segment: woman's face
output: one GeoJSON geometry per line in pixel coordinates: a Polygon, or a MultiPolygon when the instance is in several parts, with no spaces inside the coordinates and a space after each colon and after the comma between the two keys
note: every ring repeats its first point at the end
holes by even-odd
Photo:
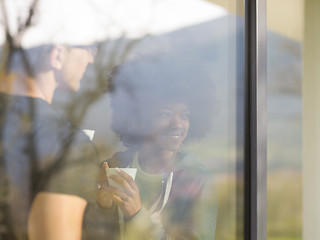
{"type": "Polygon", "coordinates": [[[188,105],[185,103],[173,103],[170,102],[158,104],[150,111],[151,115],[148,131],[148,136],[146,139],[145,143],[150,144],[154,147],[158,148],[158,150],[176,152],[187,136],[190,125],[190,119],[189,121],[190,111],[188,105]]]}

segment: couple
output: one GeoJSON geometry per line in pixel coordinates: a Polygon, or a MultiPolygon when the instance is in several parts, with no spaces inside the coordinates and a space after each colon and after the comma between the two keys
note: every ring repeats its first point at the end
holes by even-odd
{"type": "MultiPolygon", "coordinates": [[[[112,127],[128,150],[117,154],[101,166],[99,179],[98,155],[93,145],[87,136],[76,128],[65,116],[50,105],[56,88],[68,90],[77,90],[84,72],[88,64],[93,63],[94,57],[90,49],[82,46],[51,45],[33,49],[38,54],[30,58],[28,62],[32,68],[31,72],[24,69],[10,69],[6,74],[2,74],[0,88],[1,153],[0,166],[1,200],[0,239],[11,239],[100,239],[95,234],[102,229],[101,239],[214,239],[217,211],[215,190],[208,169],[193,155],[179,150],[184,141],[200,138],[207,132],[212,122],[214,99],[212,86],[206,77],[186,73],[184,79],[178,74],[193,67],[184,66],[180,69],[172,68],[162,73],[156,64],[148,67],[149,71],[140,71],[138,66],[146,66],[136,61],[125,66],[117,74],[113,83],[112,103],[113,115],[112,127]],[[138,169],[135,181],[123,172],[109,177],[122,185],[121,189],[109,186],[103,170],[107,167],[132,167],[138,169]],[[97,180],[100,188],[96,190],[97,180]],[[95,218],[96,211],[100,215],[95,218]]],[[[17,66],[26,66],[24,61],[17,66]]],[[[18,58],[21,52],[17,51],[18,58]]]]}

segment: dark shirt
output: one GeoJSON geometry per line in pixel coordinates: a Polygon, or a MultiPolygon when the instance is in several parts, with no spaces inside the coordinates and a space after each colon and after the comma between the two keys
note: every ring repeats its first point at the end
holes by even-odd
{"type": "Polygon", "coordinates": [[[90,140],[85,134],[70,123],[66,117],[43,100],[35,98],[20,96],[13,96],[0,93],[0,211],[0,239],[27,239],[27,220],[32,201],[38,192],[49,192],[76,195],[90,202],[95,202],[95,189],[98,158],[96,150],[90,140]]]}

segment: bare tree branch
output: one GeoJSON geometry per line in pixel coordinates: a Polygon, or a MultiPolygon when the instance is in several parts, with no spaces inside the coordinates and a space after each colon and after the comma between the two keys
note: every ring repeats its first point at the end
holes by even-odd
{"type": "Polygon", "coordinates": [[[113,78],[118,68],[128,57],[137,43],[143,39],[128,40],[123,37],[121,39],[117,40],[111,51],[107,53],[101,48],[94,65],[94,78],[90,80],[95,82],[96,85],[92,88],[86,90],[80,94],[76,94],[73,99],[71,99],[65,107],[66,111],[69,115],[72,122],[81,123],[85,117],[88,110],[92,104],[96,101],[108,90],[112,90],[112,84],[113,78]],[[107,61],[103,58],[107,56],[108,57],[107,61]]]}
{"type": "Polygon", "coordinates": [[[18,50],[22,56],[23,62],[26,72],[28,76],[32,76],[32,72],[33,73],[24,51],[21,47],[21,40],[24,34],[28,29],[28,28],[32,26],[33,19],[39,0],[34,0],[30,6],[28,15],[25,21],[18,26],[18,32],[14,37],[10,32],[8,21],[7,10],[6,11],[5,0],[0,0],[1,7],[1,11],[3,18],[3,22],[5,34],[5,40],[4,44],[2,48],[2,52],[0,62],[0,72],[8,72],[12,63],[11,63],[14,52],[18,50]]]}
{"type": "Polygon", "coordinates": [[[34,0],[31,5],[29,9],[28,17],[27,18],[24,23],[19,24],[18,33],[14,40],[15,40],[15,46],[20,47],[21,47],[21,40],[24,34],[28,29],[29,28],[34,25],[33,23],[33,19],[36,11],[35,11],[38,5],[39,0],[34,0]]]}
{"type": "Polygon", "coordinates": [[[1,11],[3,18],[3,22],[5,34],[5,41],[4,43],[0,61],[0,72],[7,71],[7,70],[10,66],[11,58],[14,47],[13,41],[13,37],[11,36],[9,28],[8,19],[7,13],[4,0],[2,0],[0,1],[1,7],[1,11]]]}

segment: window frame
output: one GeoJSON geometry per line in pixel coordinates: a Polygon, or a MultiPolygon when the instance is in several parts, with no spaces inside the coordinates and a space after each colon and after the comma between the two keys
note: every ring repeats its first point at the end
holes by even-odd
{"type": "Polygon", "coordinates": [[[267,107],[266,97],[267,93],[266,83],[267,77],[267,53],[266,49],[267,45],[266,16],[266,0],[245,0],[245,45],[244,50],[245,54],[244,95],[244,113],[245,117],[244,122],[244,132],[243,136],[244,146],[244,203],[243,226],[244,232],[243,236],[245,240],[267,240],[267,136],[266,129],[267,125],[266,121],[267,107]]]}

